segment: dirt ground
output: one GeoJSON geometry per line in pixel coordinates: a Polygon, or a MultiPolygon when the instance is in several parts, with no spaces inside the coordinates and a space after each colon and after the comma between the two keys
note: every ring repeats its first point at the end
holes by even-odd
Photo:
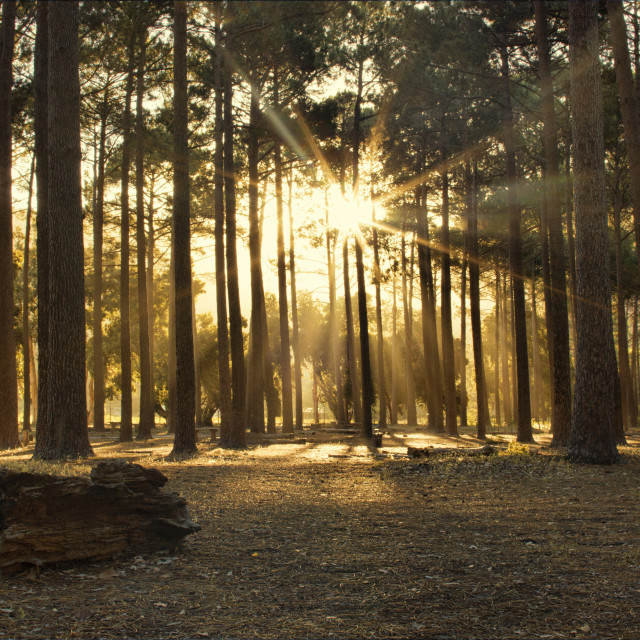
{"type": "MultiPolygon", "coordinates": [[[[407,445],[476,447],[479,443],[469,435],[453,440],[400,429],[386,436],[379,454],[349,436],[314,432],[298,443],[263,442],[241,452],[227,452],[203,442],[198,456],[181,462],[166,462],[172,440],[165,434],[145,442],[119,444],[112,438],[94,439],[95,452],[98,457],[121,457],[163,470],[170,480],[166,488],[186,496],[192,516],[203,528],[173,553],[118,558],[108,563],[53,567],[0,582],[0,638],[636,638],[640,636],[640,437],[631,437],[621,465],[592,467],[570,464],[544,446],[506,448],[510,435],[492,435],[491,440],[504,447],[498,455],[471,457],[455,453],[423,459],[406,458],[407,445]]],[[[96,460],[51,464],[29,462],[30,450],[0,453],[0,465],[67,474],[87,473],[96,460]]],[[[535,439],[543,446],[549,437],[538,432],[535,439]]]]}

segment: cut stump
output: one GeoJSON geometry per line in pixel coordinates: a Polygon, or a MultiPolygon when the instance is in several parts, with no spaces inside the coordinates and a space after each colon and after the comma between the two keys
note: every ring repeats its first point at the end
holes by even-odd
{"type": "Polygon", "coordinates": [[[0,573],[9,575],[34,567],[69,561],[96,561],[111,558],[119,554],[173,549],[185,536],[201,529],[190,518],[185,500],[174,493],[160,491],[167,479],[160,471],[119,460],[107,460],[99,463],[88,477],[64,477],[0,469],[0,573]]]}

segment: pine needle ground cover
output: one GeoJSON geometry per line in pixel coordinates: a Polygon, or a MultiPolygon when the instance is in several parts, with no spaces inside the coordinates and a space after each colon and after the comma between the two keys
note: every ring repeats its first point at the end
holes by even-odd
{"type": "MultiPolygon", "coordinates": [[[[167,437],[139,443],[117,444],[107,439],[93,443],[98,457],[120,457],[159,469],[170,478],[167,488],[186,497],[192,517],[203,527],[174,552],[116,559],[105,563],[53,567],[0,582],[0,638],[515,638],[635,638],[640,628],[640,442],[634,437],[623,451],[625,464],[603,467],[572,465],[545,448],[503,447],[497,455],[470,457],[455,453],[415,460],[406,458],[406,445],[478,447],[471,436],[453,440],[399,430],[384,439],[382,453],[376,455],[357,439],[309,437],[301,444],[254,445],[243,452],[229,452],[201,442],[198,456],[177,462],[166,462],[172,441],[167,437]]],[[[1,465],[64,474],[87,473],[96,461],[47,465],[29,462],[29,450],[0,457],[1,465]]],[[[509,436],[494,436],[503,446],[509,436]]]]}

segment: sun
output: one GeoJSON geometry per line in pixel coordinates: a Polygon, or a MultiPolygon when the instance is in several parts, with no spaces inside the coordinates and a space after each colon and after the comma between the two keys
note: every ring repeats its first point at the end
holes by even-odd
{"type": "Polygon", "coordinates": [[[339,187],[330,191],[328,200],[329,212],[329,222],[331,226],[337,229],[345,236],[353,236],[359,234],[363,225],[371,223],[371,202],[363,201],[346,194],[342,194],[339,187]]]}

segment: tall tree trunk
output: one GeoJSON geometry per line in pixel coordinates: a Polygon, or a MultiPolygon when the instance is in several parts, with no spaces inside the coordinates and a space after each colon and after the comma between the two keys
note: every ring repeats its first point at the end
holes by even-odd
{"type": "Polygon", "coordinates": [[[267,413],[266,429],[268,433],[276,433],[276,418],[279,412],[280,403],[276,386],[272,352],[270,346],[270,340],[268,328],[264,287],[261,270],[260,277],[261,315],[262,321],[261,325],[262,329],[262,360],[264,387],[264,401],[266,401],[267,413]]]}
{"type": "Polygon", "coordinates": [[[257,130],[259,115],[259,99],[258,90],[255,84],[255,78],[251,78],[252,90],[248,136],[249,199],[249,239],[251,290],[252,379],[253,392],[247,401],[251,404],[250,416],[252,421],[249,426],[253,432],[264,432],[264,391],[265,387],[263,367],[263,342],[261,285],[262,281],[261,264],[260,238],[258,214],[258,161],[259,143],[257,130]]]}
{"type": "Polygon", "coordinates": [[[33,457],[39,457],[50,448],[51,436],[47,429],[48,419],[48,378],[49,366],[48,341],[50,298],[49,283],[49,228],[48,191],[48,14],[49,2],[36,2],[36,32],[34,60],[34,153],[36,160],[37,196],[36,226],[37,236],[36,252],[37,266],[37,303],[38,325],[37,341],[38,349],[38,370],[36,440],[33,457]]]}
{"type": "Polygon", "coordinates": [[[23,385],[24,389],[23,398],[23,428],[27,430],[31,429],[31,395],[32,387],[30,366],[31,356],[31,348],[29,314],[29,298],[30,290],[29,285],[30,251],[32,204],[33,188],[35,169],[35,153],[32,159],[29,181],[25,231],[23,271],[22,327],[23,351],[23,385]]]}
{"type": "MultiPolygon", "coordinates": [[[[384,361],[384,341],[382,319],[381,286],[381,273],[378,240],[378,233],[375,225],[376,221],[375,206],[372,211],[373,225],[374,272],[376,303],[376,315],[378,382],[379,418],[379,426],[382,430],[387,425],[386,408],[386,385],[384,361]]],[[[373,183],[371,184],[371,197],[373,202],[374,194],[373,183]]]]}
{"type": "Polygon", "coordinates": [[[632,336],[631,359],[632,388],[635,399],[634,405],[636,405],[639,394],[638,384],[639,380],[638,369],[638,298],[634,296],[633,305],[632,336]]]}
{"type": "Polygon", "coordinates": [[[130,321],[129,228],[130,224],[129,197],[129,181],[131,142],[131,102],[133,91],[135,64],[135,31],[132,29],[128,49],[128,68],[124,101],[121,182],[121,263],[120,286],[120,327],[121,389],[121,416],[120,441],[124,442],[131,441],[133,436],[132,427],[132,379],[130,321]]]}
{"type": "MultiPolygon", "coordinates": [[[[623,2],[608,0],[606,3],[609,20],[614,58],[614,65],[624,129],[624,135],[629,163],[630,175],[631,198],[636,242],[636,246],[640,248],[640,115],[635,91],[627,40],[627,36],[623,2]]],[[[638,264],[640,268],[640,252],[638,252],[638,264]]]]}
{"type": "Polygon", "coordinates": [[[362,415],[361,390],[359,373],[357,365],[355,341],[355,335],[350,287],[348,244],[348,239],[345,239],[343,246],[343,272],[345,299],[345,313],[346,319],[348,363],[351,386],[351,390],[354,418],[354,422],[362,425],[362,415]]]}
{"type": "MultiPolygon", "coordinates": [[[[292,392],[291,364],[287,288],[285,249],[283,218],[282,158],[280,141],[276,133],[274,144],[274,157],[277,233],[277,261],[278,283],[279,320],[281,355],[282,399],[282,432],[290,434],[294,431],[292,392]]],[[[279,110],[279,80],[277,64],[274,70],[274,108],[279,110]]]]}
{"type": "Polygon", "coordinates": [[[501,359],[500,330],[501,315],[500,310],[500,277],[497,267],[495,273],[495,359],[494,383],[495,387],[495,420],[496,426],[500,426],[502,422],[501,417],[500,394],[500,363],[501,359]]]}
{"type": "Polygon", "coordinates": [[[224,236],[224,134],[223,111],[223,54],[221,38],[221,2],[215,2],[215,68],[214,73],[215,95],[215,113],[214,194],[216,287],[219,392],[220,446],[228,449],[234,446],[231,435],[231,375],[229,363],[229,340],[226,295],[225,249],[224,236]]]}
{"type": "Polygon", "coordinates": [[[413,365],[413,342],[411,332],[411,321],[407,296],[407,279],[406,274],[407,268],[406,247],[405,235],[403,231],[401,243],[402,279],[402,287],[404,322],[405,350],[406,390],[406,403],[407,425],[415,426],[417,423],[417,419],[415,395],[415,387],[413,365]]]}
{"type": "Polygon", "coordinates": [[[345,413],[344,392],[342,382],[342,373],[338,345],[339,335],[336,314],[336,292],[335,269],[335,240],[332,251],[331,241],[332,235],[329,225],[329,211],[326,190],[325,193],[325,228],[329,289],[329,312],[330,340],[330,353],[332,370],[336,388],[337,413],[336,417],[338,424],[345,424],[347,422],[345,413]]]}
{"type": "Polygon", "coordinates": [[[16,3],[10,0],[5,0],[2,4],[2,13],[0,63],[0,241],[0,404],[0,449],[11,448],[19,446],[18,420],[17,364],[14,325],[12,199],[12,182],[11,178],[12,156],[11,105],[11,89],[13,82],[13,61],[16,3]]]}
{"type": "MultiPolygon", "coordinates": [[[[369,438],[373,436],[372,417],[373,391],[369,341],[369,333],[363,255],[363,248],[364,240],[359,230],[355,238],[358,305],[362,382],[362,427],[364,436],[369,438]]],[[[354,112],[353,157],[353,198],[356,203],[359,198],[359,160],[361,108],[363,85],[363,60],[361,60],[358,69],[357,95],[354,112]]]]}
{"type": "Polygon", "coordinates": [[[232,398],[228,445],[237,448],[246,448],[245,408],[246,404],[246,384],[244,354],[244,343],[239,288],[238,268],[236,244],[236,199],[235,176],[233,110],[232,63],[227,49],[226,51],[223,78],[224,172],[227,289],[229,308],[229,339],[231,358],[231,384],[232,398]]]}
{"type": "Polygon", "coordinates": [[[397,425],[398,400],[397,402],[398,361],[397,354],[398,350],[397,341],[397,306],[396,283],[396,271],[394,268],[393,275],[393,292],[392,315],[392,353],[391,376],[391,400],[390,421],[392,425],[397,425]]]}
{"type": "Polygon", "coordinates": [[[532,361],[533,365],[532,378],[532,419],[539,423],[542,419],[542,375],[539,350],[540,351],[538,331],[537,305],[535,275],[534,266],[531,281],[531,323],[532,345],[532,361]]]}
{"type": "Polygon", "coordinates": [[[144,211],[144,132],[143,111],[144,81],[147,32],[146,28],[140,28],[138,35],[140,48],[137,70],[135,135],[136,147],[135,167],[136,171],[136,232],[137,266],[138,319],[139,331],[140,389],[140,400],[139,423],[135,439],[147,439],[152,437],[153,413],[153,408],[150,401],[151,396],[150,373],[151,366],[149,348],[149,323],[147,289],[146,268],[145,218],[144,211]]]}
{"type": "MultiPolygon", "coordinates": [[[[195,422],[196,429],[202,427],[202,393],[200,371],[200,358],[198,342],[197,317],[195,303],[195,297],[192,297],[192,327],[194,358],[194,375],[195,395],[194,400],[195,422]]],[[[191,284],[193,289],[193,270],[191,284]]]]}
{"type": "Polygon", "coordinates": [[[534,3],[536,18],[536,25],[543,113],[543,134],[545,150],[545,165],[549,188],[544,187],[548,197],[549,208],[548,213],[550,261],[551,307],[551,334],[547,333],[547,338],[552,370],[551,388],[552,392],[552,443],[563,446],[567,444],[571,421],[571,401],[569,336],[568,313],[566,295],[566,271],[562,222],[562,210],[559,183],[560,178],[558,148],[558,136],[554,108],[554,98],[549,47],[546,25],[545,3],[539,0],[534,3]]]}
{"type": "Polygon", "coordinates": [[[468,265],[466,245],[463,251],[463,257],[461,269],[461,290],[460,294],[461,308],[460,348],[461,360],[460,367],[461,365],[460,398],[460,420],[461,426],[467,426],[468,422],[467,409],[468,398],[467,393],[466,368],[466,297],[467,279],[466,275],[468,265]]]}
{"type": "Polygon", "coordinates": [[[195,414],[195,384],[194,351],[192,325],[192,306],[190,236],[190,197],[188,143],[187,47],[187,4],[185,0],[175,0],[174,5],[174,203],[173,208],[175,287],[176,367],[176,418],[173,455],[196,452],[195,414]]]}
{"type": "Polygon", "coordinates": [[[475,379],[476,384],[477,422],[476,429],[477,437],[482,439],[486,437],[486,432],[490,422],[488,410],[488,404],[482,342],[479,258],[478,249],[477,204],[478,190],[477,162],[473,162],[473,172],[467,164],[465,168],[468,196],[467,200],[469,268],[469,290],[475,379]]]}
{"type": "Polygon", "coordinates": [[[595,463],[611,463],[619,460],[614,435],[614,389],[613,344],[610,285],[608,263],[608,237],[605,186],[602,95],[598,49],[598,7],[596,3],[577,0],[569,4],[569,27],[571,90],[572,104],[581,106],[573,112],[574,172],[574,183],[576,218],[577,316],[577,351],[574,408],[568,455],[573,460],[595,463]]]}
{"type": "MultiPolygon", "coordinates": [[[[421,300],[423,351],[427,388],[428,425],[430,429],[440,432],[444,431],[442,383],[440,372],[440,360],[436,326],[436,307],[431,260],[431,250],[428,225],[427,196],[427,187],[424,183],[420,189],[420,195],[417,212],[418,265],[421,300]]],[[[419,170],[424,173],[425,167],[422,161],[419,170]]]]}
{"type": "MultiPolygon", "coordinates": [[[[446,170],[441,173],[442,185],[442,224],[441,233],[442,255],[441,304],[442,345],[445,399],[445,419],[447,433],[451,436],[458,436],[457,423],[457,414],[455,380],[455,371],[451,300],[451,266],[449,220],[449,195],[448,174],[446,170]]],[[[442,162],[446,156],[445,139],[445,128],[444,117],[442,117],[441,126],[442,162]]]]}
{"type": "Polygon", "coordinates": [[[628,348],[627,321],[624,297],[624,290],[625,284],[623,278],[621,222],[621,205],[618,185],[617,183],[614,195],[614,215],[616,262],[616,300],[617,322],[618,352],[618,364],[620,380],[623,418],[624,425],[629,429],[637,427],[638,412],[631,377],[628,348]]]}
{"type": "Polygon", "coordinates": [[[522,259],[521,220],[520,204],[517,189],[517,180],[513,116],[511,101],[508,53],[506,43],[501,49],[502,101],[503,105],[504,142],[506,161],[507,196],[509,213],[509,259],[512,276],[513,300],[516,349],[516,360],[518,403],[518,425],[517,438],[518,442],[533,442],[530,399],[528,352],[525,302],[522,259]]]}
{"type": "Polygon", "coordinates": [[[102,303],[103,251],[103,226],[106,149],[106,129],[109,99],[109,91],[108,86],[105,91],[100,111],[100,125],[98,163],[95,205],[93,213],[93,255],[94,283],[93,345],[94,353],[94,398],[93,427],[95,432],[101,432],[105,431],[104,414],[105,391],[103,335],[102,322],[103,318],[102,303]]]}
{"type": "Polygon", "coordinates": [[[577,311],[576,306],[576,275],[575,252],[575,239],[573,217],[573,209],[571,165],[570,140],[569,137],[566,142],[566,148],[564,166],[565,182],[565,207],[567,215],[566,225],[567,237],[567,248],[569,267],[569,292],[570,302],[569,309],[573,320],[572,325],[572,331],[574,358],[577,341],[576,324],[577,311]]]}
{"type": "Polygon", "coordinates": [[[168,433],[175,433],[177,402],[176,356],[176,309],[175,266],[174,231],[172,227],[171,234],[170,260],[169,275],[169,285],[168,342],[168,355],[167,362],[168,368],[167,379],[168,401],[168,433]]]}
{"type": "Polygon", "coordinates": [[[295,263],[293,209],[293,197],[292,193],[293,183],[293,168],[291,168],[288,177],[288,206],[289,228],[290,233],[289,238],[289,264],[292,319],[292,344],[294,360],[295,404],[295,429],[302,432],[303,426],[302,372],[299,333],[299,328],[297,304],[297,297],[295,263]]]}
{"type": "Polygon", "coordinates": [[[154,209],[155,187],[154,181],[155,175],[152,173],[150,181],[149,192],[147,247],[147,257],[146,280],[148,319],[149,351],[149,374],[150,378],[149,387],[149,401],[151,406],[152,416],[152,425],[155,426],[155,411],[156,407],[155,384],[155,349],[154,330],[155,322],[154,299],[154,256],[155,250],[154,209]]]}
{"type": "Polygon", "coordinates": [[[50,270],[49,369],[48,429],[52,436],[52,447],[41,456],[52,459],[78,457],[92,455],[87,429],[84,264],[81,181],[80,103],[78,24],[79,5],[75,2],[52,3],[49,8],[49,107],[48,111],[49,175],[48,199],[50,218],[49,266],[50,270]]]}
{"type": "Polygon", "coordinates": [[[508,315],[507,304],[510,299],[507,294],[507,275],[503,273],[502,280],[502,294],[501,299],[502,303],[501,324],[502,381],[502,391],[505,416],[505,420],[508,425],[513,423],[514,416],[511,391],[511,387],[509,365],[509,351],[508,337],[511,325],[508,315]]]}

